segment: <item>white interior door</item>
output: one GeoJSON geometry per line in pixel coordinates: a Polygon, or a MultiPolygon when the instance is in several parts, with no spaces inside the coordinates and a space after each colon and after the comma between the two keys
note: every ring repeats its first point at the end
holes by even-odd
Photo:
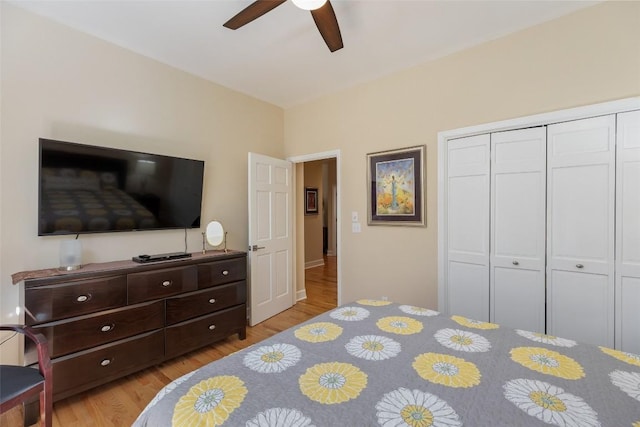
{"type": "Polygon", "coordinates": [[[618,114],[617,135],[616,225],[616,347],[622,351],[640,354],[640,189],[640,111],[635,111],[618,114]]]}
{"type": "Polygon", "coordinates": [[[615,169],[615,115],[605,116],[556,124],[548,126],[547,207],[548,258],[547,263],[547,331],[552,334],[598,345],[614,347],[614,223],[615,169]]]}
{"type": "Polygon", "coordinates": [[[293,234],[292,217],[293,213],[292,198],[293,194],[292,171],[292,163],[287,161],[249,152],[248,160],[249,228],[249,289],[250,311],[249,322],[252,326],[292,306],[294,301],[293,278],[293,234]]]}
{"type": "Polygon", "coordinates": [[[489,201],[490,179],[490,138],[488,134],[448,141],[447,147],[447,173],[446,206],[447,210],[446,239],[446,309],[449,314],[455,314],[482,321],[489,321],[489,240],[490,210],[489,201]]]}
{"type": "Polygon", "coordinates": [[[491,321],[509,327],[545,333],[545,282],[546,152],[546,127],[537,127],[491,134],[491,246],[490,271],[491,321]]]}

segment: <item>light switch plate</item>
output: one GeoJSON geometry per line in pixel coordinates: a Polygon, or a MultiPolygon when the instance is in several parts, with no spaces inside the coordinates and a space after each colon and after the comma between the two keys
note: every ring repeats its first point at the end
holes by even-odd
{"type": "Polygon", "coordinates": [[[358,212],[356,211],[352,211],[352,222],[358,222],[358,212]]]}
{"type": "Polygon", "coordinates": [[[353,222],[352,225],[352,232],[355,233],[360,233],[361,231],[361,224],[358,222],[353,222]]]}

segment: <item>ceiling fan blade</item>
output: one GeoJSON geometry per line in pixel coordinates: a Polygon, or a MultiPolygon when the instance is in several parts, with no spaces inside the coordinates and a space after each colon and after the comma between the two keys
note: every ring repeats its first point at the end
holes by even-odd
{"type": "Polygon", "coordinates": [[[258,0],[252,3],[229,20],[223,24],[224,27],[235,30],[251,22],[284,3],[287,0],[258,0]]]}
{"type": "Polygon", "coordinates": [[[343,43],[340,30],[334,10],[329,0],[322,6],[318,9],[310,11],[318,29],[329,49],[332,52],[343,48],[343,43]]]}

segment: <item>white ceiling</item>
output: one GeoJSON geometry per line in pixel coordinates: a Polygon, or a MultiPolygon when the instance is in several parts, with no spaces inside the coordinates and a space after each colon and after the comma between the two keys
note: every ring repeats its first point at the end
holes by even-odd
{"type": "Polygon", "coordinates": [[[37,0],[14,0],[13,4],[154,59],[230,88],[285,108],[455,52],[558,17],[597,3],[597,1],[559,0],[332,0],[344,43],[344,48],[333,53],[329,51],[317,30],[310,14],[287,2],[258,19],[235,31],[221,26],[253,0],[37,0]]]}

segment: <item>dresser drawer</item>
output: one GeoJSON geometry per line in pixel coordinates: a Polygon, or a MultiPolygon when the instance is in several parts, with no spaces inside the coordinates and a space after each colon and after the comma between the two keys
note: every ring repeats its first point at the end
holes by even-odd
{"type": "Polygon", "coordinates": [[[25,288],[25,297],[26,320],[28,325],[46,322],[99,311],[125,305],[127,298],[127,281],[125,275],[83,280],[39,287],[25,288]]]}
{"type": "Polygon", "coordinates": [[[179,296],[170,298],[166,300],[166,324],[171,325],[182,321],[246,302],[246,282],[242,281],[218,286],[214,288],[202,290],[179,296]]]}
{"type": "Polygon", "coordinates": [[[52,361],[54,382],[53,386],[54,400],[58,400],[104,383],[154,365],[161,362],[163,358],[164,342],[163,331],[161,330],[119,341],[56,359],[52,361]]]}
{"type": "Polygon", "coordinates": [[[52,358],[72,353],[88,348],[104,344],[164,327],[164,305],[162,301],[156,301],[127,307],[105,311],[100,313],[77,317],[71,319],[40,325],[34,329],[46,336],[49,346],[49,351],[52,358]]]}
{"type": "Polygon", "coordinates": [[[238,306],[220,311],[213,314],[207,315],[171,326],[165,329],[165,357],[171,358],[227,337],[232,334],[237,332],[242,340],[244,339],[246,327],[246,305],[243,304],[238,306]]]}
{"type": "Polygon", "coordinates": [[[198,265],[198,287],[201,289],[216,286],[221,284],[244,280],[246,279],[247,270],[246,257],[242,257],[226,260],[222,260],[198,265]]]}
{"type": "Polygon", "coordinates": [[[197,290],[197,266],[193,265],[192,266],[169,268],[158,270],[128,274],[127,277],[128,301],[130,304],[164,298],[184,292],[197,290]]]}

